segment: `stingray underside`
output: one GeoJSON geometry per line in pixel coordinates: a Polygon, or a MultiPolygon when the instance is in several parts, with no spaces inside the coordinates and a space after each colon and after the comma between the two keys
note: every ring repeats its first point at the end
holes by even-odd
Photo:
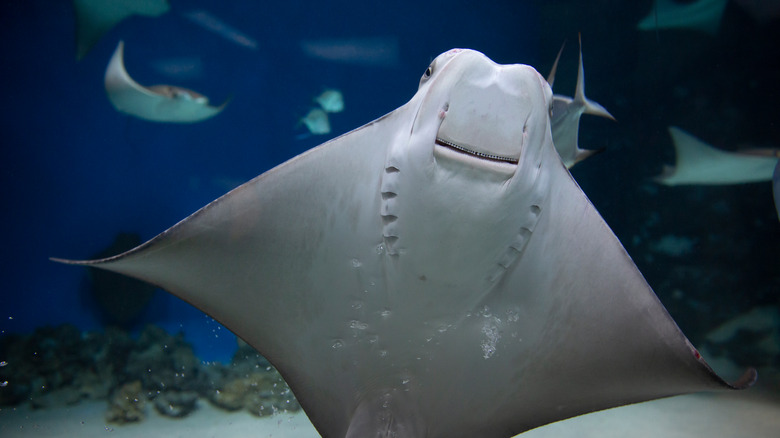
{"type": "MultiPolygon", "coordinates": [[[[615,237],[566,170],[550,142],[545,148],[539,170],[542,197],[534,204],[535,226],[525,229],[524,243],[475,300],[459,299],[469,293],[439,277],[425,275],[425,266],[405,266],[402,254],[389,254],[383,238],[381,175],[399,170],[385,165],[389,146],[407,129],[405,107],[286,162],[225,195],[140,247],[112,258],[78,263],[120,272],[160,286],[214,317],[264,355],[283,375],[318,431],[325,437],[509,437],[538,426],[588,412],[680,393],[747,386],[756,376],[751,370],[736,385],[728,385],[711,370],[672,320],[615,237]]],[[[457,222],[433,215],[420,227],[457,226],[457,222]]]]}

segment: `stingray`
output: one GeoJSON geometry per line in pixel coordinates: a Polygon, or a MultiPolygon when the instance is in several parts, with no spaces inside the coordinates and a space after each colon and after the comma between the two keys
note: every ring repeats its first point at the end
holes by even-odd
{"type": "Polygon", "coordinates": [[[716,149],[690,134],[679,128],[671,126],[668,129],[673,141],[676,153],[676,166],[665,166],[664,171],[654,180],[665,185],[725,185],[768,181],[772,179],[773,172],[780,156],[780,149],[770,148],[754,149],[732,152],[716,149]]]}
{"type": "Polygon", "coordinates": [[[171,8],[167,0],[73,0],[76,18],[76,44],[77,60],[82,59],[104,34],[120,22],[133,15],[156,17],[165,13],[171,8]]]}
{"type": "Polygon", "coordinates": [[[194,123],[213,117],[222,111],[227,104],[228,100],[218,106],[210,106],[208,98],[197,92],[179,87],[168,85],[143,86],[134,81],[125,70],[123,58],[123,42],[120,41],[110,61],[105,74],[105,87],[109,100],[118,111],[149,121],[179,123],[194,123]]]}
{"type": "Polygon", "coordinates": [[[344,102],[342,93],[338,90],[332,89],[327,89],[318,96],[313,99],[325,111],[329,113],[336,113],[344,111],[344,102]]]}
{"type": "Polygon", "coordinates": [[[680,28],[701,31],[714,36],[718,30],[728,0],[697,0],[693,2],[679,3],[672,0],[654,0],[653,10],[637,24],[637,29],[646,31],[650,30],[680,28]]]}
{"type": "Polygon", "coordinates": [[[331,133],[331,128],[328,115],[326,111],[320,108],[311,108],[306,116],[300,119],[299,124],[303,124],[311,134],[320,135],[331,133]]]}
{"type": "MultiPolygon", "coordinates": [[[[557,94],[553,96],[553,102],[551,122],[551,127],[553,142],[565,165],[570,168],[579,162],[603,150],[604,149],[590,150],[580,149],[578,145],[579,121],[582,114],[590,114],[608,118],[614,120],[613,116],[601,105],[585,98],[584,71],[580,38],[579,62],[577,82],[574,98],[557,94]]],[[[553,86],[558,63],[563,47],[557,56],[547,82],[553,86]]]]}
{"type": "Polygon", "coordinates": [[[550,422],[603,409],[681,393],[746,387],[756,376],[752,369],[733,385],[717,376],[675,324],[619,242],[570,175],[553,146],[550,130],[551,87],[531,66],[498,64],[476,51],[455,48],[435,58],[421,78],[417,92],[407,104],[374,121],[312,149],[238,187],[151,240],[121,255],[93,261],[61,261],[116,271],[158,285],[214,317],[264,355],[279,370],[322,437],[506,438],[550,422]]]}

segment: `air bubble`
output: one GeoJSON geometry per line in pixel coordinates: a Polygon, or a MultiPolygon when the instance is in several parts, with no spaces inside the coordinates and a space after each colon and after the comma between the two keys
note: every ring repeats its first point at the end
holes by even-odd
{"type": "Polygon", "coordinates": [[[482,333],[486,336],[485,340],[481,344],[484,359],[488,359],[494,355],[496,351],[497,344],[500,338],[500,333],[497,326],[487,323],[486,322],[482,329],[482,333]]]}
{"type": "Polygon", "coordinates": [[[335,340],[332,345],[332,348],[335,349],[341,349],[344,345],[343,341],[341,340],[335,340]]]}
{"type": "Polygon", "coordinates": [[[349,322],[349,327],[353,329],[360,330],[364,330],[368,328],[368,324],[357,320],[353,320],[349,322]]]}

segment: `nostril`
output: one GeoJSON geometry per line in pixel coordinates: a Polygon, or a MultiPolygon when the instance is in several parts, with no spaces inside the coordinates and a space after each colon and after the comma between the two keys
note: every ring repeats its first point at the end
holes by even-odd
{"type": "Polygon", "coordinates": [[[439,118],[443,120],[444,119],[449,108],[449,103],[445,103],[439,112],[439,118]]]}

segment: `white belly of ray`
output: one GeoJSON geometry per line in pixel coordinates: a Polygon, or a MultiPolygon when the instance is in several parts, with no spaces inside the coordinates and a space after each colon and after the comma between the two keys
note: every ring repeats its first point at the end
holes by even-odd
{"type": "MultiPolygon", "coordinates": [[[[597,410],[685,392],[733,388],[714,374],[673,322],[613,234],[568,173],[552,143],[549,114],[553,94],[544,79],[529,66],[496,64],[478,52],[452,49],[436,58],[423,76],[417,93],[406,105],[377,120],[311,150],[242,185],[140,247],[113,258],[79,263],[112,270],[156,283],[211,315],[264,354],[285,378],[317,430],[326,438],[402,437],[407,438],[505,438],[547,423],[597,410]],[[477,128],[462,126],[468,120],[477,128]]],[[[748,385],[756,375],[749,372],[739,386],[748,385]]]]}

